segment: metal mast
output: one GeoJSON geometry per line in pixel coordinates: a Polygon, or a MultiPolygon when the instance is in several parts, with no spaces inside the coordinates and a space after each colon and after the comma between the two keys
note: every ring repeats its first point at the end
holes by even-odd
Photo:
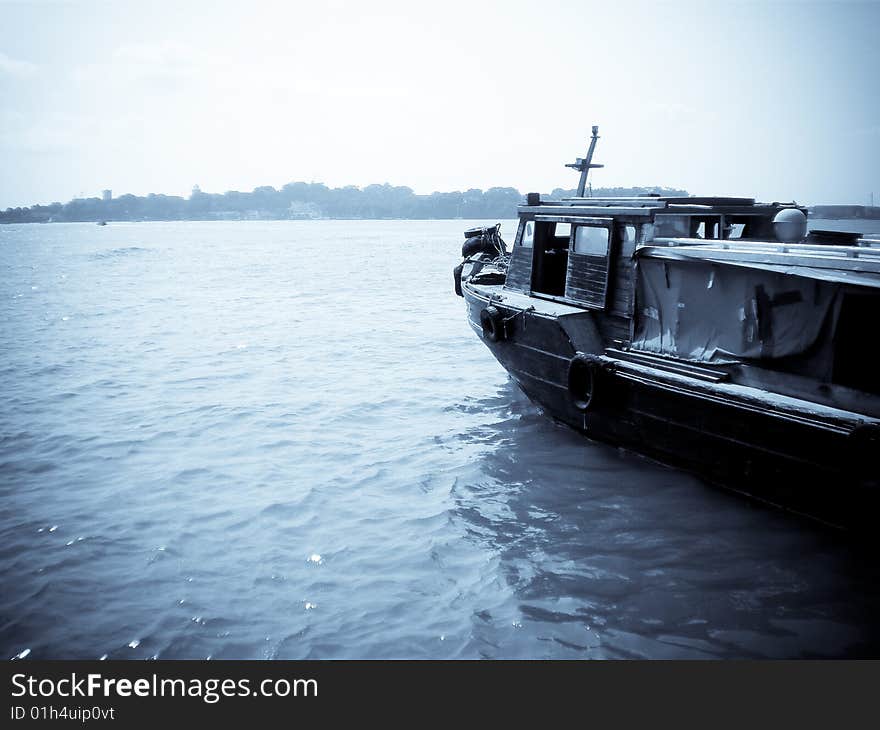
{"type": "Polygon", "coordinates": [[[601,168],[605,165],[592,163],[592,159],[597,141],[599,139],[598,132],[598,126],[592,126],[592,136],[586,158],[577,158],[575,163],[569,163],[565,166],[571,168],[581,171],[577,192],[577,197],[583,197],[585,192],[589,170],[595,168],[601,168]]]}

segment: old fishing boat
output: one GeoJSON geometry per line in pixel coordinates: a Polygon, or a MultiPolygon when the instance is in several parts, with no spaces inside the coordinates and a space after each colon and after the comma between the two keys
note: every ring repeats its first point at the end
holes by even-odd
{"type": "Polygon", "coordinates": [[[846,233],[807,231],[807,209],[794,203],[759,203],[750,198],[682,197],[592,198],[584,195],[599,130],[595,126],[587,156],[570,165],[581,173],[576,197],[548,201],[531,192],[518,210],[519,225],[509,251],[496,227],[467,230],[462,263],[455,270],[455,291],[464,297],[471,326],[526,394],[553,417],[591,436],[697,471],[712,481],[840,526],[874,520],[878,497],[878,460],[880,440],[880,377],[872,349],[880,314],[880,241],[846,233]]]}

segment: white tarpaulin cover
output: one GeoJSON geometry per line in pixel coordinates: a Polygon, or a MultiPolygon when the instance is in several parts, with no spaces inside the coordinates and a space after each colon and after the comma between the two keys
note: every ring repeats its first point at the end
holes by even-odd
{"type": "Polygon", "coordinates": [[[829,313],[836,304],[840,287],[838,283],[789,275],[775,271],[695,261],[650,259],[646,257],[638,261],[638,308],[633,348],[700,361],[720,361],[736,358],[777,358],[802,353],[815,342],[829,313]]]}

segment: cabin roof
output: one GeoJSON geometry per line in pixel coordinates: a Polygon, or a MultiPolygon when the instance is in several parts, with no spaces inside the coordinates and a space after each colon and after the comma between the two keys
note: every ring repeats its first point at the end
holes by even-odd
{"type": "Polygon", "coordinates": [[[661,211],[670,213],[695,215],[708,214],[770,215],[782,208],[797,208],[806,211],[805,207],[799,206],[794,202],[758,203],[754,198],[734,197],[683,197],[639,196],[637,197],[616,197],[594,198],[578,197],[555,200],[542,200],[532,204],[527,202],[519,206],[519,214],[592,215],[650,215],[661,211]]]}
{"type": "Polygon", "coordinates": [[[681,205],[724,206],[751,206],[756,204],[755,198],[722,196],[675,196],[645,195],[643,196],[621,197],[573,197],[560,199],[564,202],[570,202],[574,204],[584,204],[588,205],[600,202],[604,204],[621,201],[654,202],[659,203],[660,207],[677,204],[681,205]]]}

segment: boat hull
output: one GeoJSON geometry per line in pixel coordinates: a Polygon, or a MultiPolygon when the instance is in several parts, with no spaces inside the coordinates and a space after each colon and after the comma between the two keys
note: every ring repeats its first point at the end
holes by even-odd
{"type": "Polygon", "coordinates": [[[464,284],[463,291],[472,328],[526,394],[550,416],[595,439],[615,444],[697,473],[713,483],[837,526],[861,528],[871,523],[880,500],[873,460],[877,446],[875,425],[865,432],[857,415],[822,412],[808,407],[800,409],[785,402],[767,404],[767,393],[751,399],[731,387],[706,382],[698,371],[694,377],[617,361],[601,341],[576,334],[589,330],[589,311],[563,317],[534,311],[494,298],[491,289],[464,284]],[[586,353],[602,365],[592,400],[587,408],[570,392],[569,365],[577,353],[586,353]],[[481,320],[486,307],[493,306],[503,315],[504,333],[496,342],[485,335],[481,320]]]}

